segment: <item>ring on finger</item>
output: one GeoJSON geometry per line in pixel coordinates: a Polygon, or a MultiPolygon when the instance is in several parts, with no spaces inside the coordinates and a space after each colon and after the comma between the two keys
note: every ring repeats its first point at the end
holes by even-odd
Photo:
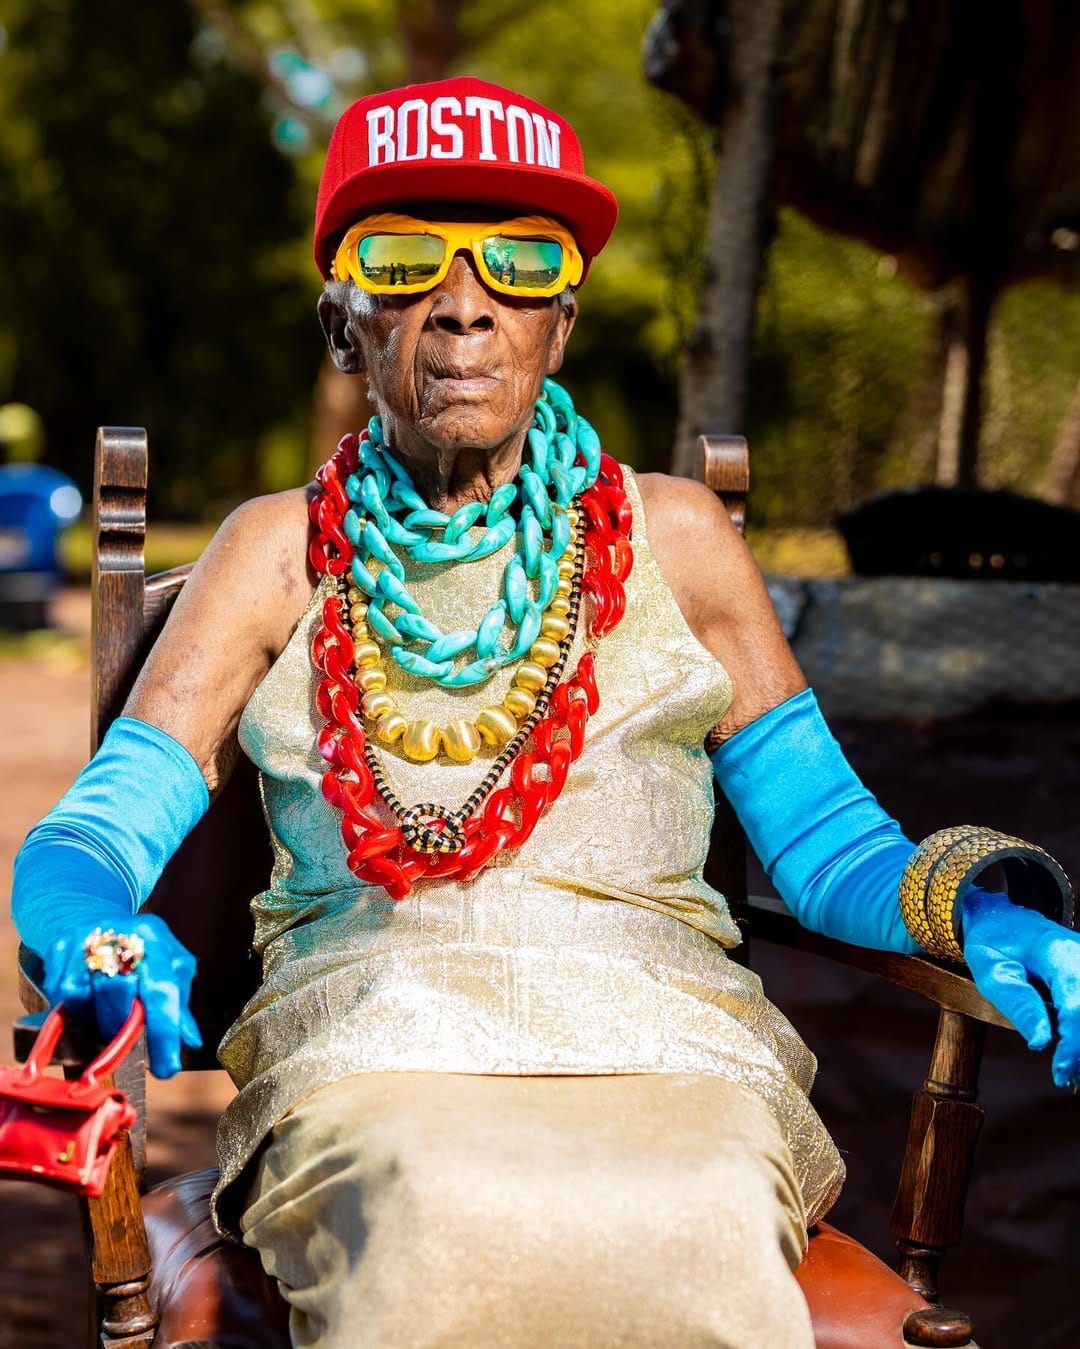
{"type": "Polygon", "coordinates": [[[146,954],[143,939],[137,934],[118,933],[113,928],[105,929],[98,927],[83,942],[83,952],[87,969],[111,977],[133,973],[146,954]]]}

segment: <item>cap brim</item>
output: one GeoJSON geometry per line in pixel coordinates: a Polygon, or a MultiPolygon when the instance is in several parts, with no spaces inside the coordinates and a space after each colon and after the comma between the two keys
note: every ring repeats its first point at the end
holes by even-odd
{"type": "Polygon", "coordinates": [[[326,204],[315,249],[315,262],[324,278],[330,277],[332,239],[360,218],[376,210],[430,202],[459,202],[488,207],[506,207],[523,213],[549,215],[563,222],[571,231],[586,261],[585,276],[591,261],[607,243],[619,215],[615,194],[595,179],[544,166],[448,163],[444,165],[399,162],[368,169],[341,184],[326,204]]]}

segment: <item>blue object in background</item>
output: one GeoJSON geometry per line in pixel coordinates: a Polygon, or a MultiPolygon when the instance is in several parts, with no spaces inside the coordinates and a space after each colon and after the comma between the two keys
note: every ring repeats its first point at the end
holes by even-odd
{"type": "Polygon", "coordinates": [[[61,575],[58,553],[59,533],[79,517],[83,500],[77,487],[67,476],[54,469],[36,464],[0,464],[0,623],[21,628],[45,625],[45,603],[57,586],[61,575]]]}

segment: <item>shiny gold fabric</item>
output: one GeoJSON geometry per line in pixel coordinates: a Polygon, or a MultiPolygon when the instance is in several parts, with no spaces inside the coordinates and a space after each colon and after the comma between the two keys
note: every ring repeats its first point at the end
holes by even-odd
{"type": "Polygon", "coordinates": [[[245,1243],[255,1247],[289,1300],[291,1343],[323,1349],[430,1349],[434,1346],[493,1349],[646,1349],[812,1349],[814,1340],[806,1305],[792,1274],[803,1246],[802,1206],[788,1151],[768,1110],[755,1095],[716,1075],[506,1077],[436,1073],[367,1073],[324,1087],[281,1120],[258,1164],[243,1222],[245,1243]]]}
{"type": "MultiPolygon", "coordinates": [[[[763,996],[759,980],[724,954],[739,938],[723,898],[701,879],[712,811],[712,778],[702,739],[731,703],[731,679],[690,632],[648,546],[645,513],[630,474],[634,553],[626,617],[597,649],[596,675],[602,701],[562,794],[526,844],[467,883],[427,882],[396,905],[378,888],[360,885],[347,869],[337,815],[322,799],[309,649],[325,586],[316,593],[286,650],[254,693],[240,723],[240,742],[258,767],[277,858],[270,889],[252,903],[266,980],[222,1043],[221,1058],[241,1090],[220,1123],[219,1222],[235,1229],[237,1195],[228,1193],[275,1122],[310,1092],[355,1073],[389,1071],[483,1074],[714,1073],[755,1092],[771,1110],[792,1153],[810,1221],[824,1212],[840,1188],[843,1164],[807,1098],[816,1064],[788,1022],[763,996]]],[[[426,611],[446,632],[471,625],[498,591],[502,554],[464,568],[415,567],[408,584],[426,611]]],[[[386,750],[390,781],[405,803],[431,799],[457,808],[483,774],[486,761],[416,764],[386,750]]],[[[491,685],[455,693],[425,688],[388,661],[389,684],[406,715],[468,715],[494,699],[491,685]]]]}

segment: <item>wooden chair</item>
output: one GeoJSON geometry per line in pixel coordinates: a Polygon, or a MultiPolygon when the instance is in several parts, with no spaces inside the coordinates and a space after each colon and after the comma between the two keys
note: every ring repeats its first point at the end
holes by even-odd
{"type": "MultiPolygon", "coordinates": [[[[940,1260],[961,1235],[964,1200],[982,1112],[975,1100],[985,1024],[1007,1025],[963,975],[925,959],[869,952],[805,932],[778,901],[746,896],[745,843],[732,812],[720,799],[708,875],[725,893],[746,936],[824,954],[873,973],[932,999],[941,1011],[925,1084],[916,1092],[892,1224],[900,1255],[898,1275],[861,1246],[824,1222],[814,1231],[798,1276],[811,1309],[818,1349],[900,1349],[904,1345],[972,1346],[968,1318],[935,1306],[940,1260]]],[[[145,1157],[144,1058],[137,1051],[116,1076],[140,1109],[140,1119],[114,1162],[104,1196],[84,1203],[86,1237],[97,1303],[90,1341],[112,1349],[204,1343],[243,1349],[277,1349],[288,1344],[286,1306],[252,1252],[221,1242],[210,1224],[207,1201],[215,1173],[209,1170],[177,1178],[139,1198],[145,1157]]],[[[214,1047],[258,982],[258,969],[250,953],[249,897],[266,886],[271,856],[250,764],[243,759],[225,790],[170,864],[149,903],[200,958],[192,1005],[207,1047],[185,1058],[186,1068],[215,1068],[214,1047]]],[[[123,704],[130,684],[191,569],[186,567],[146,579],[143,567],[147,450],[145,433],[131,428],[100,431],[95,464],[94,517],[92,737],[95,746],[123,704]]],[[[705,442],[706,478],[741,527],[748,481],[745,440],[713,437],[705,442]]],[[[16,1025],[16,1052],[23,1058],[41,1020],[40,963],[25,947],[20,956],[21,998],[30,1014],[16,1025]]],[[[56,1061],[75,1073],[95,1047],[75,1030],[61,1044],[56,1061]]]]}

